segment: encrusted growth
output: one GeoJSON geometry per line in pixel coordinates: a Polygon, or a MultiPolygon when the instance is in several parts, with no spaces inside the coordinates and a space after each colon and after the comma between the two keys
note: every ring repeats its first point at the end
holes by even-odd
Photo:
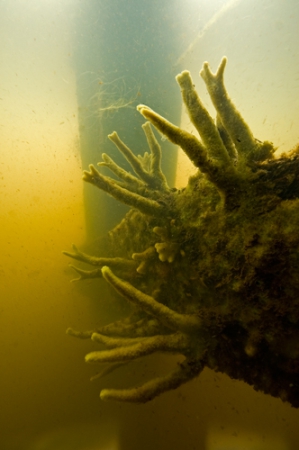
{"type": "Polygon", "coordinates": [[[184,359],[173,372],[146,382],[140,386],[122,390],[106,389],[101,391],[101,398],[134,402],[145,402],[168,390],[174,389],[198,375],[205,366],[246,382],[256,388],[299,407],[299,232],[299,155],[298,148],[278,159],[274,158],[274,148],[271,143],[258,141],[232,102],[225,89],[223,77],[226,61],[224,57],[215,75],[204,62],[201,74],[217,113],[215,122],[198,96],[189,72],[184,70],[177,78],[186,108],[199,137],[174,125],[145,105],[138,106],[138,110],[148,120],[143,127],[151,154],[136,157],[115,132],[108,136],[131,165],[134,174],[124,171],[105,153],[99,166],[108,167],[118,180],[103,175],[91,165],[89,171],[84,171],[84,179],[132,208],[116,228],[108,234],[111,244],[119,256],[106,258],[90,256],[73,247],[73,253],[65,252],[67,256],[97,267],[91,271],[75,268],[80,279],[103,277],[115,291],[132,305],[132,314],[128,317],[95,330],[83,332],[67,329],[68,334],[104,345],[106,349],[87,354],[86,363],[108,364],[95,378],[100,378],[132,360],[157,352],[168,352],[183,355],[184,359]],[[199,170],[182,191],[170,189],[161,168],[161,148],[153,133],[150,123],[170,141],[180,146],[199,170]]]}

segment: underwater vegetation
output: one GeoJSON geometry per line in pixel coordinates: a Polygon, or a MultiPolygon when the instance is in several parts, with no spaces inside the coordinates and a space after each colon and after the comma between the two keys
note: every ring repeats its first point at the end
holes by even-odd
{"type": "Polygon", "coordinates": [[[156,352],[167,352],[183,355],[172,372],[150,380],[141,385],[123,389],[102,389],[101,399],[134,402],[147,402],[163,392],[176,388],[199,375],[205,367],[225,373],[234,379],[242,380],[258,390],[288,402],[295,407],[299,407],[299,152],[299,146],[280,157],[275,157],[273,143],[257,140],[227,94],[223,77],[227,59],[223,58],[216,73],[205,62],[200,73],[217,113],[216,121],[211,117],[198,96],[189,72],[184,71],[176,77],[191,121],[198,132],[197,136],[174,125],[146,106],[140,104],[137,109],[147,120],[143,128],[150,152],[136,157],[115,132],[108,136],[132,166],[134,174],[122,169],[105,153],[99,165],[109,168],[117,179],[104,176],[92,164],[82,178],[131,208],[121,222],[109,232],[110,257],[92,256],[73,247],[73,252],[66,255],[95,267],[92,271],[75,268],[81,280],[102,277],[132,305],[131,314],[125,318],[91,331],[66,330],[68,334],[102,344],[106,348],[86,354],[86,363],[107,363],[99,376],[104,376],[126,363],[156,352]],[[179,145],[198,169],[182,190],[170,188],[161,169],[161,148],[151,128],[151,124],[172,143],[179,145]]]}

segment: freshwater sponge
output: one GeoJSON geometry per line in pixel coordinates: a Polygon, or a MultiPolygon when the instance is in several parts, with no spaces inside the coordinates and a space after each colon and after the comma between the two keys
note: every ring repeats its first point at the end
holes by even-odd
{"type": "Polygon", "coordinates": [[[103,258],[88,255],[76,249],[66,255],[96,267],[90,271],[74,268],[81,279],[103,277],[132,307],[129,317],[91,331],[82,332],[68,329],[67,334],[101,343],[106,349],[86,354],[86,363],[106,364],[97,376],[101,378],[126,363],[156,352],[167,352],[183,355],[175,369],[166,375],[152,379],[136,387],[120,389],[102,389],[101,399],[134,402],[147,402],[163,392],[174,389],[200,374],[205,366],[250,384],[256,389],[288,402],[295,407],[299,406],[299,188],[299,154],[298,147],[283,157],[275,158],[273,144],[256,139],[226,92],[223,77],[227,60],[223,58],[215,75],[206,62],[200,72],[217,113],[216,121],[211,117],[197,94],[189,72],[184,70],[177,78],[188,114],[199,136],[183,130],[144,105],[138,105],[138,111],[148,120],[143,126],[150,153],[136,157],[115,132],[108,136],[131,165],[132,174],[121,168],[105,153],[99,166],[108,167],[117,179],[104,176],[92,164],[82,178],[132,208],[118,225],[108,233],[112,256],[103,258]],[[150,124],[170,141],[180,146],[198,170],[183,190],[170,189],[161,168],[161,149],[150,124]]]}

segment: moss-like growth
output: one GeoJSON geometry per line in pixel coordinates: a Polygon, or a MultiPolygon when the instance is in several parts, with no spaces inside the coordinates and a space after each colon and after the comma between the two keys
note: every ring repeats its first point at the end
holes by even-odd
{"type": "Polygon", "coordinates": [[[144,402],[197,376],[205,366],[248,383],[257,389],[288,402],[295,407],[299,406],[299,158],[298,146],[287,155],[275,160],[273,144],[257,141],[227,94],[223,80],[226,58],[223,58],[216,75],[204,64],[201,74],[217,113],[216,123],[210,116],[197,95],[189,72],[185,71],[177,77],[190,118],[199,133],[200,138],[175,126],[143,104],[137,107],[141,114],[172,142],[181,146],[198,170],[183,190],[170,189],[160,168],[161,151],[148,122],[144,127],[151,154],[136,158],[115,133],[109,136],[131,164],[136,175],[128,173],[114,163],[107,155],[103,155],[103,164],[119,177],[119,182],[103,176],[92,165],[83,178],[132,208],[118,226],[109,233],[110,242],[116,253],[109,258],[99,258],[86,255],[76,249],[67,255],[98,267],[90,272],[76,269],[81,278],[101,276],[122,296],[133,305],[133,314],[129,317],[93,331],[79,332],[69,329],[68,333],[81,338],[88,338],[106,345],[109,349],[88,354],[85,361],[92,363],[112,363],[100,375],[105,374],[134,359],[159,351],[183,354],[186,359],[170,374],[147,382],[139,387],[121,390],[104,389],[100,398],[136,402],[144,402]]]}

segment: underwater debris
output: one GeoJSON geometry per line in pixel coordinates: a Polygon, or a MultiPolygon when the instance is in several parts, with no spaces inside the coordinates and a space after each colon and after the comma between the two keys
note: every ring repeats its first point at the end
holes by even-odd
{"type": "Polygon", "coordinates": [[[206,367],[225,373],[232,378],[245,381],[256,389],[299,407],[299,156],[298,149],[276,159],[274,155],[275,149],[271,143],[257,140],[227,94],[223,79],[227,58],[223,58],[216,73],[212,73],[208,63],[204,63],[201,74],[217,113],[215,122],[199,99],[189,72],[184,70],[177,78],[189,116],[199,134],[200,138],[172,124],[145,105],[138,105],[138,111],[149,121],[143,126],[151,153],[137,158],[114,131],[109,137],[129,162],[135,175],[124,170],[105,154],[99,166],[107,166],[119,180],[103,176],[92,164],[89,171],[84,171],[83,179],[131,207],[119,225],[109,232],[111,258],[92,257],[75,248],[73,253],[63,252],[68,256],[98,267],[90,271],[76,269],[81,279],[102,277],[132,305],[132,314],[128,317],[95,330],[83,332],[67,329],[68,334],[104,344],[107,349],[86,354],[87,363],[108,363],[100,377],[135,359],[157,352],[167,352],[184,355],[184,359],[173,372],[128,389],[103,389],[100,395],[102,399],[132,402],[145,402],[194,378],[206,367]],[[183,190],[170,189],[161,170],[161,150],[149,122],[170,141],[180,146],[198,169],[183,190]]]}

